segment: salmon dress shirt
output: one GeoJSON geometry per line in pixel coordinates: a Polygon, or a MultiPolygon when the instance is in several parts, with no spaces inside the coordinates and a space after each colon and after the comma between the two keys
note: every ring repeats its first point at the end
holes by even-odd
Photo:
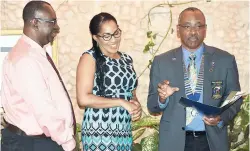
{"type": "Polygon", "coordinates": [[[46,50],[44,49],[34,41],[25,35],[23,35],[4,59],[3,64],[1,96],[1,101],[4,111],[4,119],[11,124],[16,126],[22,130],[28,135],[39,135],[44,134],[49,137],[58,144],[62,146],[65,151],[72,151],[75,147],[76,143],[73,137],[73,120],[70,102],[64,89],[55,71],[46,57],[46,50]]]}

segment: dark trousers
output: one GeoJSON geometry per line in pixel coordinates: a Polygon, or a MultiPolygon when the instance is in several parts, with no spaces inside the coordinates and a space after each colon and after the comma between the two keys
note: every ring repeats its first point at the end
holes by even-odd
{"type": "Polygon", "coordinates": [[[30,136],[18,135],[12,132],[5,128],[5,129],[2,130],[1,147],[1,151],[63,151],[62,147],[60,146],[55,142],[50,139],[52,138],[43,138],[35,136],[30,136]]]}
{"type": "Polygon", "coordinates": [[[206,136],[207,135],[192,136],[194,135],[186,135],[185,148],[185,150],[183,151],[210,151],[208,143],[206,136]]]}

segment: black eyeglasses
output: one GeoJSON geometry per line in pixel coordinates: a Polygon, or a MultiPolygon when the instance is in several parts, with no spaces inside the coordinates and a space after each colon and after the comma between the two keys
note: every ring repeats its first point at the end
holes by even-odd
{"type": "Polygon", "coordinates": [[[112,38],[112,36],[115,38],[119,38],[120,37],[122,32],[121,29],[118,28],[113,34],[106,33],[102,36],[98,35],[96,36],[103,38],[103,40],[108,41],[112,38]]]}
{"type": "Polygon", "coordinates": [[[50,23],[54,25],[56,25],[57,21],[57,19],[46,19],[38,18],[34,18],[34,19],[44,22],[50,23]]]}
{"type": "Polygon", "coordinates": [[[187,25],[183,25],[179,24],[178,26],[183,28],[184,30],[191,31],[193,29],[197,31],[198,30],[200,30],[206,27],[207,25],[206,24],[202,25],[197,25],[193,26],[187,25]]]}

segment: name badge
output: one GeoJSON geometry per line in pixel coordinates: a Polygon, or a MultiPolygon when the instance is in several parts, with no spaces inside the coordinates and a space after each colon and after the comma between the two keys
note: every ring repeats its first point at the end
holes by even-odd
{"type": "Polygon", "coordinates": [[[212,98],[214,99],[218,99],[222,98],[222,88],[223,82],[221,81],[213,81],[211,82],[212,88],[212,98]]]}

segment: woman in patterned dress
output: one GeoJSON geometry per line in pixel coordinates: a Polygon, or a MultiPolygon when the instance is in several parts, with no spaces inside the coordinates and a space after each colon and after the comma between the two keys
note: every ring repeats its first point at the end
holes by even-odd
{"type": "Polygon", "coordinates": [[[119,48],[122,32],[117,23],[116,19],[111,15],[107,13],[101,13],[94,16],[91,21],[89,26],[92,39],[93,47],[89,50],[83,53],[80,59],[77,70],[77,98],[79,107],[85,110],[82,126],[82,140],[84,151],[132,151],[132,141],[131,121],[138,120],[141,116],[141,106],[136,97],[136,89],[137,83],[136,74],[133,68],[133,59],[128,55],[119,51],[119,48]]]}

